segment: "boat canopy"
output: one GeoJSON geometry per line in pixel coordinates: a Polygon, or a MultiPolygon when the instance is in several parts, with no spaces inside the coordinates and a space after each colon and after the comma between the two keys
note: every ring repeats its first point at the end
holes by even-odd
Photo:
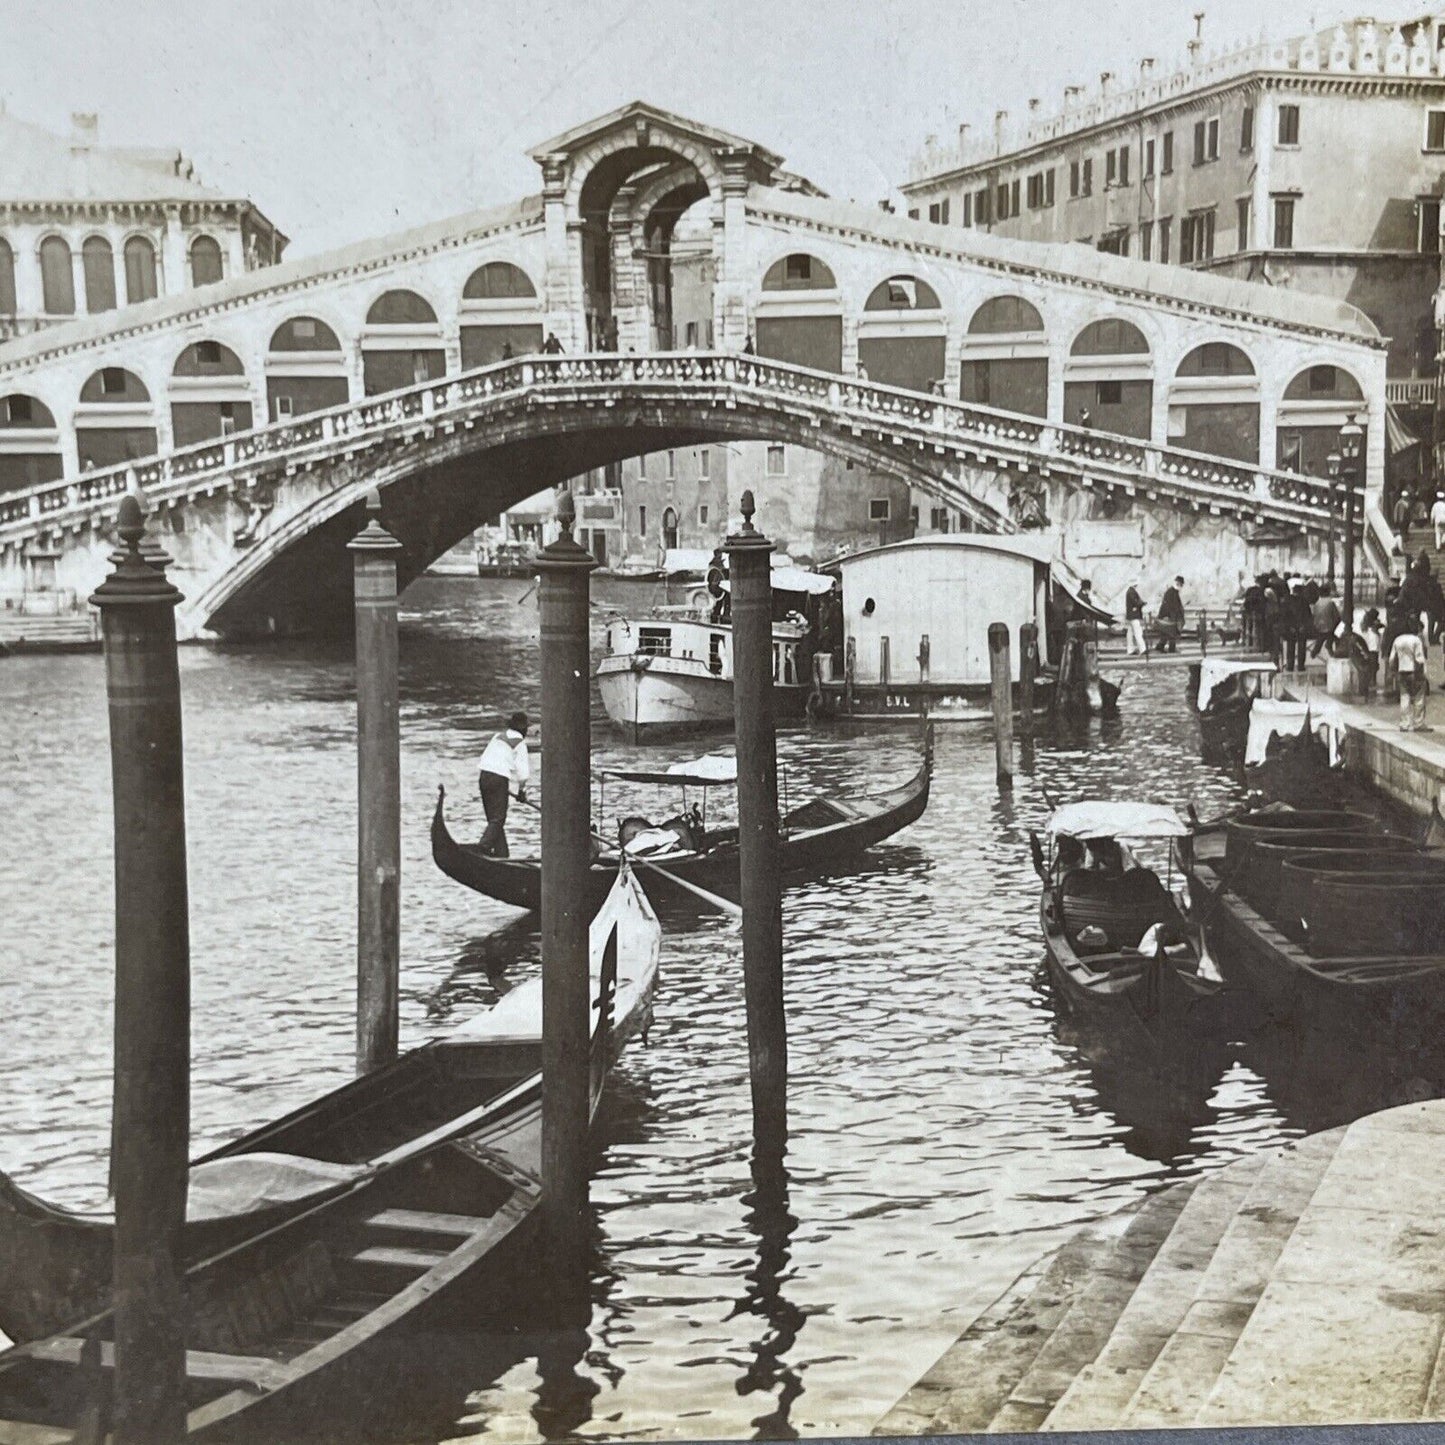
{"type": "Polygon", "coordinates": [[[1246,767],[1266,762],[1269,740],[1276,735],[1289,738],[1298,737],[1307,726],[1313,735],[1326,742],[1330,767],[1338,766],[1343,746],[1344,726],[1340,705],[1329,698],[1316,697],[1303,701],[1256,698],[1251,707],[1245,754],[1246,767]]]}
{"type": "Polygon", "coordinates": [[[1204,658],[1200,665],[1200,678],[1197,705],[1202,710],[1207,706],[1214,688],[1234,676],[1251,673],[1272,674],[1277,671],[1275,662],[1267,660],[1245,660],[1214,658],[1204,658]]]}
{"type": "MultiPolygon", "coordinates": [[[[835,579],[831,576],[791,566],[773,566],[771,573],[772,590],[811,595],[823,595],[834,589],[835,579]]],[[[730,581],[724,580],[722,585],[725,590],[730,590],[730,581]]]]}
{"type": "Polygon", "coordinates": [[[645,770],[606,770],[601,776],[613,779],[652,784],[712,786],[736,783],[737,773],[736,757],[732,754],[710,754],[694,760],[676,763],[661,771],[645,770]]]}
{"type": "Polygon", "coordinates": [[[1082,840],[1102,838],[1156,839],[1188,836],[1190,830],[1174,810],[1164,805],[1142,802],[1118,802],[1091,800],[1069,804],[1057,809],[1049,820],[1048,831],[1053,837],[1066,836],[1082,840]]]}
{"type": "Polygon", "coordinates": [[[709,549],[697,548],[672,548],[666,550],[663,558],[662,569],[665,574],[670,576],[685,573],[695,573],[700,576],[706,573],[711,561],[712,553],[709,549]]]}
{"type": "Polygon", "coordinates": [[[1061,559],[1054,559],[1050,568],[1050,577],[1055,586],[1067,596],[1082,613],[1082,618],[1110,625],[1116,622],[1115,616],[1090,599],[1081,595],[1081,586],[1078,578],[1061,559]]]}

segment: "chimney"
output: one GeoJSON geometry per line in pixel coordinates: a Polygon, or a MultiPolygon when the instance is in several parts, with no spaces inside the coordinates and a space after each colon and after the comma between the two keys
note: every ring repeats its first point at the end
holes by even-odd
{"type": "Polygon", "coordinates": [[[71,112],[71,147],[92,147],[98,142],[98,115],[94,112],[71,112]]]}
{"type": "Polygon", "coordinates": [[[1075,104],[1083,89],[1081,85],[1073,84],[1065,87],[1064,94],[1064,99],[1065,107],[1067,108],[1075,104]]]}
{"type": "Polygon", "coordinates": [[[87,196],[91,191],[90,174],[90,162],[98,131],[98,119],[96,114],[75,112],[71,116],[71,122],[69,178],[71,195],[78,198],[87,196]]]}
{"type": "Polygon", "coordinates": [[[958,125],[957,132],[957,140],[960,150],[965,149],[969,142],[969,136],[971,128],[970,123],[965,122],[958,125]]]}
{"type": "Polygon", "coordinates": [[[1141,59],[1139,67],[1141,83],[1145,83],[1152,74],[1155,66],[1155,58],[1151,57],[1146,57],[1141,59]]]}
{"type": "Polygon", "coordinates": [[[995,140],[996,145],[1002,146],[1006,123],[1008,118],[1008,110],[1002,109],[995,112],[994,124],[995,140]]]}
{"type": "Polygon", "coordinates": [[[1040,107],[1041,102],[1039,97],[1031,97],[1028,101],[1028,110],[1031,116],[1036,115],[1040,107]]]}
{"type": "Polygon", "coordinates": [[[1114,78],[1112,72],[1106,71],[1101,73],[1099,78],[1100,90],[1101,95],[1107,95],[1110,82],[1114,78]]]}

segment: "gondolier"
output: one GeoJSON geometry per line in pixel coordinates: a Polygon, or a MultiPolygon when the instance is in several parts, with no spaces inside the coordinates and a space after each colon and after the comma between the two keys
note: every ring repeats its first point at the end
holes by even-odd
{"type": "Polygon", "coordinates": [[[525,739],[530,724],[526,714],[519,711],[511,716],[507,729],[494,735],[484,751],[479,766],[479,789],[487,821],[487,825],[479,844],[479,851],[486,855],[505,858],[509,855],[504,829],[513,786],[518,801],[525,801],[527,785],[530,779],[530,761],[525,739]]]}

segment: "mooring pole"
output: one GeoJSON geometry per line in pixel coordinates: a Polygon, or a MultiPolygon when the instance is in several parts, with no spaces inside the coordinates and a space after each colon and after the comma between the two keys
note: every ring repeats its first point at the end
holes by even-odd
{"type": "Polygon", "coordinates": [[[1019,628],[1020,648],[1019,709],[1021,729],[1026,736],[1032,733],[1034,726],[1034,690],[1038,667],[1038,629],[1036,623],[1024,623],[1019,628]]]}
{"type": "Polygon", "coordinates": [[[190,998],[187,874],[180,695],[174,610],[182,595],[164,576],[169,557],[143,552],[144,512],[137,496],[127,495],[119,506],[120,549],[112,556],[113,570],[89,600],[100,610],[109,706],[115,839],[115,1043],[111,1180],[115,1200],[114,1291],[114,1437],[118,1445],[170,1445],[186,1435],[185,1303],[182,1285],[189,1132],[190,998]]]}
{"type": "Polygon", "coordinates": [[[363,1075],[396,1060],[398,1044],[399,986],[400,761],[398,682],[397,560],[403,546],[380,524],[380,497],[374,490],[367,496],[367,524],[347,546],[353,555],[357,705],[358,792],[357,1073],[363,1075]]]}
{"type": "Polygon", "coordinates": [[[543,1082],[542,1149],[543,1207],[549,1247],[558,1283],[575,1283],[583,1260],[588,1196],[589,1056],[591,1000],[589,978],[590,753],[589,576],[597,564],[591,554],[574,540],[575,504],[569,491],[558,502],[559,537],[539,554],[541,625],[541,734],[545,741],[541,765],[541,935],[543,974],[543,1082]]]}
{"type": "Polygon", "coordinates": [[[773,668],[770,563],[772,543],[753,528],[754,498],[750,489],[741,496],[742,529],[726,541],[732,591],[733,655],[744,977],[755,1143],[766,1152],[781,1147],[787,1132],[787,1045],[782,963],[781,870],[776,751],[772,698],[773,668]]]}
{"type": "Polygon", "coordinates": [[[996,622],[988,626],[988,640],[990,663],[991,698],[995,740],[997,785],[1002,789],[1010,789],[1012,785],[1013,759],[1012,754],[1013,719],[1011,664],[1009,631],[1006,623],[996,622]]]}

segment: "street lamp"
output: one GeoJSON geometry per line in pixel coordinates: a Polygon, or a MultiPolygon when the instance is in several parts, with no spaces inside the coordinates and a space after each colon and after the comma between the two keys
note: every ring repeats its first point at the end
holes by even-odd
{"type": "Polygon", "coordinates": [[[1356,490],[1363,477],[1363,429],[1356,423],[1355,413],[1350,412],[1339,433],[1342,478],[1345,486],[1344,544],[1344,588],[1345,656],[1352,656],[1354,620],[1354,555],[1355,503],[1356,490]]]}
{"type": "Polygon", "coordinates": [[[1337,449],[1331,451],[1326,458],[1327,471],[1330,482],[1328,501],[1328,560],[1327,583],[1333,592],[1336,581],[1336,521],[1338,506],[1338,487],[1341,464],[1341,453],[1337,449]]]}

